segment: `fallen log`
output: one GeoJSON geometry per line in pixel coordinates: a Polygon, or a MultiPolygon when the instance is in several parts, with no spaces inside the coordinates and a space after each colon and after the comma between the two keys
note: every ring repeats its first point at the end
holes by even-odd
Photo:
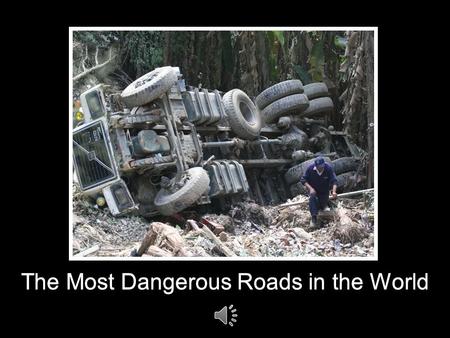
{"type": "Polygon", "coordinates": [[[336,214],[338,218],[339,224],[342,226],[350,226],[354,225],[354,223],[352,219],[347,215],[347,211],[343,208],[342,207],[338,207],[336,211],[336,214]]]}
{"type": "Polygon", "coordinates": [[[148,249],[156,240],[156,238],[157,234],[150,228],[150,229],[146,234],[140,246],[135,255],[139,257],[143,255],[148,249]]]}
{"type": "Polygon", "coordinates": [[[95,252],[99,250],[101,248],[97,245],[91,247],[80,252],[74,255],[73,257],[84,257],[95,252]]]}
{"type": "MultiPolygon", "coordinates": [[[[356,191],[345,193],[338,194],[337,197],[347,197],[365,193],[370,192],[374,190],[373,188],[369,189],[368,189],[356,191]]],[[[304,202],[306,201],[302,201],[298,202],[294,202],[282,204],[277,206],[277,208],[283,208],[298,205],[306,203],[304,202]]]]}
{"type": "Polygon", "coordinates": [[[336,211],[336,225],[332,229],[332,237],[335,239],[339,239],[343,244],[349,243],[353,244],[367,237],[368,233],[366,228],[353,221],[349,215],[347,210],[339,206],[336,211]]]}
{"type": "Polygon", "coordinates": [[[166,246],[171,249],[171,251],[177,250],[185,245],[184,240],[178,232],[173,226],[164,223],[158,222],[152,222],[152,229],[157,235],[156,239],[157,246],[161,247],[162,246],[166,246]]]}
{"type": "Polygon", "coordinates": [[[338,194],[337,197],[347,197],[365,193],[374,191],[374,188],[370,188],[372,189],[368,189],[356,191],[344,193],[338,194]]]}
{"type": "Polygon", "coordinates": [[[216,246],[217,249],[226,256],[229,257],[236,257],[237,255],[227,246],[207,227],[209,226],[204,225],[200,228],[195,220],[187,220],[188,224],[191,226],[194,231],[199,233],[203,235],[208,239],[212,241],[216,246]]]}
{"type": "Polygon", "coordinates": [[[151,245],[148,249],[146,253],[148,255],[156,257],[172,257],[173,255],[172,253],[166,250],[165,250],[153,245],[151,245]]]}
{"type": "MultiPolygon", "coordinates": [[[[151,246],[157,247],[160,249],[169,249],[165,251],[172,253],[170,255],[185,256],[191,256],[190,252],[185,249],[185,241],[174,227],[160,222],[154,222],[150,224],[150,228],[143,240],[139,248],[136,253],[136,256],[141,256],[149,250],[151,246]]],[[[155,254],[163,254],[159,251],[155,251],[154,247],[152,250],[155,254]]]]}

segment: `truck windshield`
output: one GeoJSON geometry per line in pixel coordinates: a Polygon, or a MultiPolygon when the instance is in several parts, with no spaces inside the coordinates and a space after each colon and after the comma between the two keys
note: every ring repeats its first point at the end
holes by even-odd
{"type": "Polygon", "coordinates": [[[94,120],[104,115],[104,109],[98,93],[97,91],[93,91],[93,92],[87,94],[86,96],[86,100],[91,114],[91,118],[94,120]]]}

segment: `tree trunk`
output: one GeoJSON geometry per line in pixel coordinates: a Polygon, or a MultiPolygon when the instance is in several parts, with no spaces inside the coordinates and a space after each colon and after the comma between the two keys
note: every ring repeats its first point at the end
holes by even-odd
{"type": "Polygon", "coordinates": [[[366,72],[367,94],[367,108],[368,152],[369,159],[368,164],[368,188],[373,187],[374,172],[374,62],[374,52],[373,47],[374,43],[373,32],[367,32],[366,37],[366,47],[367,51],[366,56],[366,72]]]}

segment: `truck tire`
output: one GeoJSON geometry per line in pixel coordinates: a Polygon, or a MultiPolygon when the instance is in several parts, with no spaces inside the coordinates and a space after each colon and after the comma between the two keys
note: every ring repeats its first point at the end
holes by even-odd
{"type": "Polygon", "coordinates": [[[171,193],[165,189],[161,189],[157,194],[154,201],[155,206],[159,213],[165,216],[169,216],[181,211],[194,204],[209,188],[209,183],[210,181],[208,173],[201,167],[196,167],[186,170],[187,179],[184,185],[180,189],[173,193],[171,193]]]}
{"type": "Polygon", "coordinates": [[[312,100],[319,97],[329,96],[328,88],[327,87],[325,83],[321,82],[316,82],[318,83],[312,83],[304,86],[304,94],[309,98],[307,99],[312,100]]]}
{"type": "Polygon", "coordinates": [[[131,108],[144,105],[160,97],[176,83],[177,79],[177,75],[175,71],[172,67],[169,66],[165,67],[157,68],[150,72],[142,76],[130,84],[121,94],[122,101],[126,107],[131,108]]]}
{"type": "Polygon", "coordinates": [[[298,182],[294,184],[289,187],[292,198],[293,197],[300,195],[308,195],[308,189],[300,182],[298,182]]]}
{"type": "Polygon", "coordinates": [[[353,157],[342,157],[332,161],[332,166],[334,171],[336,175],[338,175],[351,171],[356,171],[359,165],[359,160],[353,157]]]}
{"type": "Polygon", "coordinates": [[[277,100],[270,104],[262,110],[262,114],[264,118],[267,123],[275,123],[279,117],[286,115],[294,111],[300,113],[305,111],[309,106],[309,100],[305,94],[293,94],[277,100]]]}
{"type": "Polygon", "coordinates": [[[355,179],[356,172],[354,171],[350,171],[336,176],[337,180],[337,192],[340,193],[348,192],[351,185],[354,183],[355,179]]]}
{"type": "Polygon", "coordinates": [[[230,126],[234,133],[241,138],[251,140],[256,138],[260,135],[260,131],[262,126],[262,121],[261,114],[249,97],[242,90],[234,89],[224,94],[222,101],[223,101],[225,111],[227,115],[230,126]]]}
{"type": "Polygon", "coordinates": [[[262,92],[256,97],[255,102],[258,108],[262,110],[267,106],[273,102],[281,98],[291,95],[296,94],[300,94],[304,92],[303,85],[300,80],[287,80],[274,85],[266,89],[262,92]]]}
{"type": "MultiPolygon", "coordinates": [[[[307,169],[311,164],[313,164],[315,159],[310,159],[294,166],[287,170],[287,171],[284,176],[285,180],[288,185],[291,185],[300,181],[301,176],[303,176],[307,169]]],[[[331,165],[331,161],[329,157],[324,157],[325,162],[331,165]]]]}
{"type": "Polygon", "coordinates": [[[309,101],[309,107],[300,114],[301,117],[311,117],[320,114],[334,111],[334,105],[332,100],[328,97],[321,97],[319,98],[313,99],[309,101]]]}
{"type": "Polygon", "coordinates": [[[338,175],[337,176],[337,193],[341,193],[358,190],[364,188],[366,183],[367,177],[363,175],[357,174],[356,171],[351,171],[338,175]]]}

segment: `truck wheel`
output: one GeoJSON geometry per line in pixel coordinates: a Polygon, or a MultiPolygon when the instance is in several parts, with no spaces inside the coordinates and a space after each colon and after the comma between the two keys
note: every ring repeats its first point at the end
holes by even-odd
{"type": "Polygon", "coordinates": [[[336,176],[337,180],[337,192],[340,193],[348,192],[349,191],[351,186],[356,184],[357,177],[356,176],[356,172],[354,171],[350,171],[336,176]]]}
{"type": "Polygon", "coordinates": [[[304,94],[309,98],[307,99],[312,100],[319,97],[329,96],[328,88],[327,87],[325,83],[321,82],[316,82],[318,83],[312,83],[304,86],[304,94]]]}
{"type": "Polygon", "coordinates": [[[304,91],[302,82],[299,80],[287,80],[274,85],[266,89],[257,96],[255,100],[256,105],[259,109],[263,109],[270,104],[275,101],[281,98],[291,95],[296,94],[300,94],[304,91]]]}
{"type": "Polygon", "coordinates": [[[201,197],[201,195],[209,189],[209,184],[210,180],[207,172],[202,167],[195,167],[187,170],[185,174],[186,178],[184,185],[178,190],[174,192],[170,192],[165,189],[161,189],[156,196],[154,202],[156,208],[162,215],[169,216],[181,211],[190,206],[201,197]]]}
{"type": "Polygon", "coordinates": [[[353,157],[342,157],[332,161],[332,166],[334,171],[336,175],[338,175],[351,171],[356,171],[359,165],[359,160],[353,157]]]}
{"type": "MultiPolygon", "coordinates": [[[[300,181],[300,179],[304,174],[309,166],[309,165],[313,164],[315,159],[310,159],[294,166],[287,170],[285,174],[285,180],[288,185],[291,185],[300,181]]],[[[331,165],[331,161],[329,157],[324,157],[325,162],[331,165]]]]}
{"type": "Polygon", "coordinates": [[[300,114],[300,116],[305,117],[309,117],[317,115],[323,113],[332,112],[334,108],[333,101],[328,97],[322,97],[314,99],[313,99],[309,101],[309,107],[300,114]]]}
{"type": "Polygon", "coordinates": [[[157,68],[150,72],[142,76],[130,84],[121,94],[122,101],[126,107],[131,108],[143,105],[152,101],[158,98],[171,88],[177,82],[177,75],[175,71],[172,67],[168,66],[166,67],[157,68]]]}
{"type": "Polygon", "coordinates": [[[234,89],[224,94],[223,99],[224,108],[227,115],[230,126],[236,135],[244,139],[254,139],[259,136],[262,125],[261,115],[259,111],[248,96],[248,95],[241,90],[237,89],[234,89]]]}
{"type": "Polygon", "coordinates": [[[300,182],[298,182],[290,186],[290,192],[293,198],[294,197],[300,195],[308,195],[308,189],[300,182]]]}
{"type": "Polygon", "coordinates": [[[295,95],[290,95],[275,101],[262,110],[262,114],[264,118],[267,123],[273,123],[277,121],[279,117],[286,115],[294,111],[301,113],[305,111],[309,106],[309,101],[306,95],[302,94],[293,94],[295,95]]]}
{"type": "Polygon", "coordinates": [[[337,191],[338,193],[342,193],[357,190],[363,188],[366,182],[367,177],[356,173],[355,171],[351,171],[338,175],[337,176],[337,191]]]}

